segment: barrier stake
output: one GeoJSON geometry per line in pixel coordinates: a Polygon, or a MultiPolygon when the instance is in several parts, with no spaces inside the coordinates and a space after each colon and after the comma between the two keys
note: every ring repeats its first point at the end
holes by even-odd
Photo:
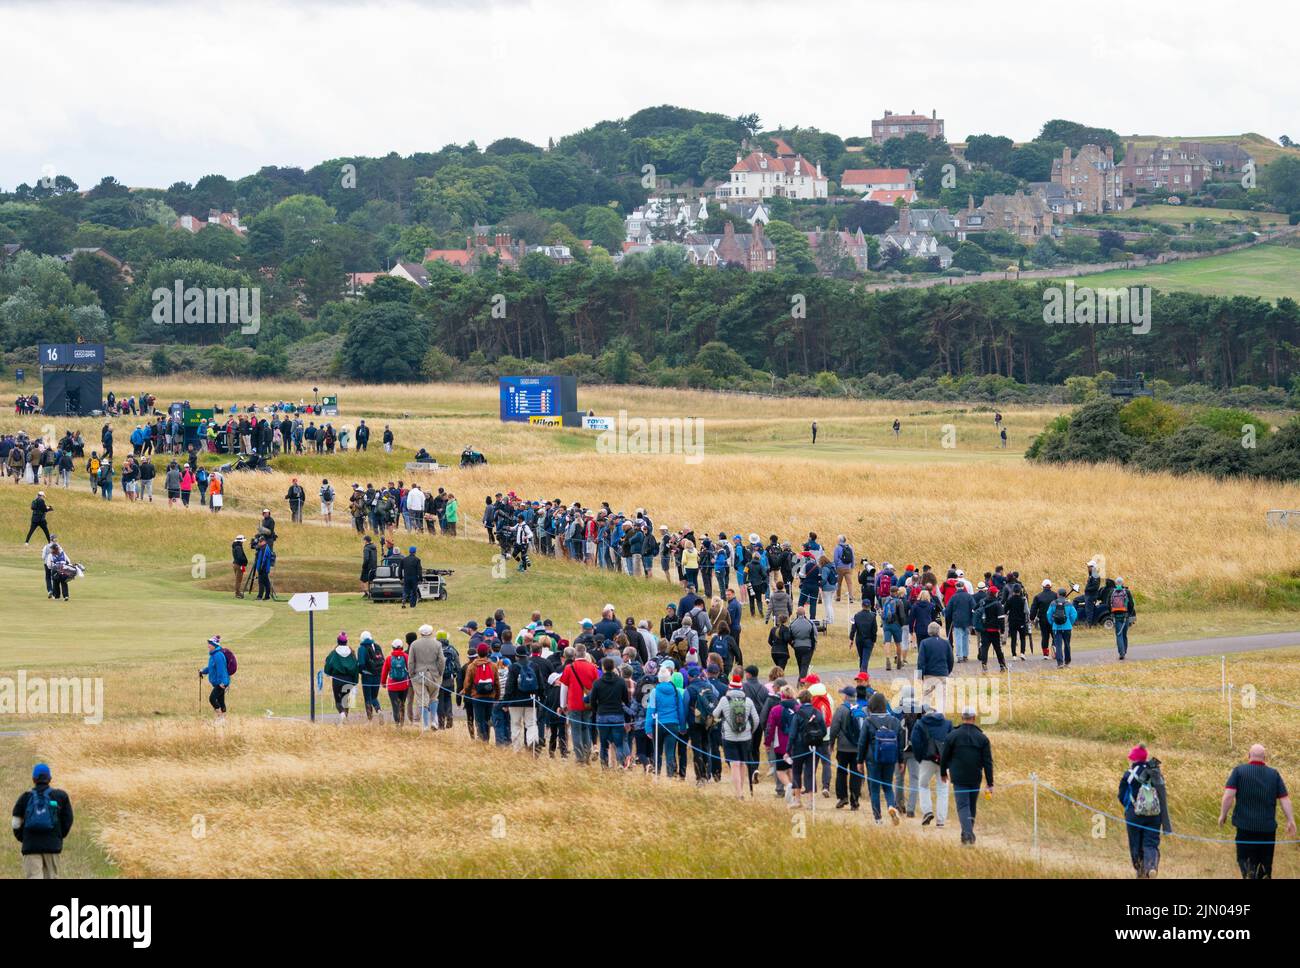
{"type": "Polygon", "coordinates": [[[1041,854],[1039,845],[1038,824],[1038,797],[1039,789],[1038,776],[1036,772],[1031,772],[1030,777],[1033,783],[1033,848],[1035,856],[1037,862],[1041,863],[1041,854]]]}

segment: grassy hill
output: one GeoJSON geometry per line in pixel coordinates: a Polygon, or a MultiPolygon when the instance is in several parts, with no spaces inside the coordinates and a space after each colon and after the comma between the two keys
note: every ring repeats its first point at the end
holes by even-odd
{"type": "Polygon", "coordinates": [[[1112,218],[1141,220],[1178,226],[1187,226],[1199,220],[1206,220],[1218,223],[1243,222],[1254,219],[1265,229],[1288,225],[1288,217],[1285,213],[1251,211],[1247,210],[1210,208],[1196,206],[1160,204],[1133,208],[1121,213],[1112,213],[1112,218]]]}
{"type": "Polygon", "coordinates": [[[1209,295],[1248,295],[1273,301],[1284,296],[1300,300],[1300,248],[1280,245],[1260,245],[1243,250],[1157,266],[1107,272],[1083,276],[1077,281],[1094,287],[1151,286],[1163,290],[1180,290],[1209,295]]]}

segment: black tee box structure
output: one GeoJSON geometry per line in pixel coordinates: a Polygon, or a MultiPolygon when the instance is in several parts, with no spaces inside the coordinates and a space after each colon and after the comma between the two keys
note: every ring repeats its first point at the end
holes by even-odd
{"type": "Polygon", "coordinates": [[[103,411],[103,387],[104,345],[95,343],[81,343],[65,344],[42,343],[37,346],[42,376],[44,408],[45,415],[87,416],[103,411]]]}

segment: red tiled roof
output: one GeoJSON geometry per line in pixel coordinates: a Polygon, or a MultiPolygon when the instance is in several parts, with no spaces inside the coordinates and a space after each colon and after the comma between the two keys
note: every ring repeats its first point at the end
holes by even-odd
{"type": "Polygon", "coordinates": [[[452,250],[426,249],[422,262],[442,261],[459,266],[467,265],[472,254],[466,250],[452,250]]]}
{"type": "Polygon", "coordinates": [[[849,169],[844,171],[841,181],[841,185],[846,186],[882,183],[907,183],[910,179],[910,171],[905,168],[873,168],[871,169],[849,169]]]}
{"type": "Polygon", "coordinates": [[[901,198],[909,203],[915,202],[917,195],[916,191],[910,189],[904,190],[878,189],[866,193],[865,200],[888,205],[892,205],[897,199],[901,198]]]}
{"type": "Polygon", "coordinates": [[[816,167],[800,155],[795,155],[791,157],[777,157],[769,156],[762,152],[755,151],[744,157],[733,166],[729,171],[768,172],[783,171],[786,175],[794,176],[796,163],[800,163],[800,171],[801,175],[816,174],[816,167]],[[766,169],[761,163],[765,158],[767,163],[766,169]]]}

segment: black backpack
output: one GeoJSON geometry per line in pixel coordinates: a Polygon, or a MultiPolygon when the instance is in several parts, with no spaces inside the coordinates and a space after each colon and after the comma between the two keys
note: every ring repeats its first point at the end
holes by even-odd
{"type": "Polygon", "coordinates": [[[1056,625],[1064,625],[1068,618],[1066,607],[1067,603],[1065,599],[1059,599],[1052,605],[1051,621],[1056,625]]]}
{"type": "Polygon", "coordinates": [[[799,715],[799,734],[805,746],[810,748],[818,746],[825,740],[827,733],[826,725],[819,711],[810,704],[801,708],[799,715]]]}
{"type": "Polygon", "coordinates": [[[365,670],[368,674],[377,676],[382,673],[383,659],[383,654],[382,649],[377,642],[367,643],[367,649],[364,662],[365,670]]]}
{"type": "Polygon", "coordinates": [[[444,672],[443,676],[444,682],[449,681],[459,681],[460,665],[459,656],[455,648],[448,643],[443,645],[444,665],[444,672]]]}

